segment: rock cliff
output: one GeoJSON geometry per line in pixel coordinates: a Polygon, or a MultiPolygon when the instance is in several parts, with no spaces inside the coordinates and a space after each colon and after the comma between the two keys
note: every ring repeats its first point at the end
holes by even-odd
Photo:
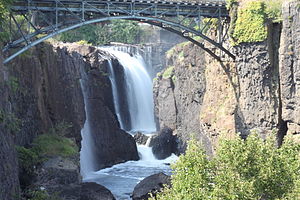
{"type": "Polygon", "coordinates": [[[69,44],[57,43],[51,44],[46,42],[35,47],[24,54],[18,57],[12,62],[6,66],[1,65],[0,72],[1,92],[3,95],[0,101],[1,108],[0,117],[1,121],[0,130],[1,144],[0,148],[1,156],[1,180],[7,184],[0,184],[0,196],[2,200],[10,199],[19,194],[18,169],[18,165],[14,145],[28,146],[37,135],[48,132],[54,127],[62,123],[71,125],[71,127],[65,136],[75,141],[80,148],[81,138],[80,133],[86,118],[83,96],[80,80],[84,80],[84,86],[87,91],[88,97],[87,113],[91,119],[91,127],[95,149],[94,152],[97,158],[95,170],[129,160],[138,160],[138,155],[136,145],[133,138],[128,134],[120,129],[114,110],[112,95],[111,86],[108,76],[108,59],[112,60],[116,67],[121,67],[117,60],[106,53],[91,46],[82,46],[74,44],[69,44]]]}
{"type": "Polygon", "coordinates": [[[288,2],[284,3],[283,10],[283,26],[281,38],[280,49],[279,65],[280,73],[280,82],[282,106],[282,119],[287,122],[288,130],[288,134],[293,134],[296,139],[296,136],[300,142],[300,20],[299,1],[295,1],[293,2],[288,2]]]}
{"type": "Polygon", "coordinates": [[[218,142],[219,134],[228,137],[235,132],[239,132],[243,138],[255,131],[263,137],[275,130],[280,144],[287,131],[295,136],[299,133],[299,76],[299,37],[299,15],[298,2],[290,2],[283,5],[283,22],[268,25],[268,37],[266,41],[257,43],[241,43],[233,48],[236,58],[235,62],[229,61],[219,62],[214,60],[201,50],[189,43],[182,43],[168,52],[167,69],[157,76],[154,87],[155,111],[160,128],[167,126],[173,129],[182,141],[179,148],[183,151],[186,141],[193,135],[202,141],[208,153],[212,153],[218,142]]]}
{"type": "Polygon", "coordinates": [[[0,113],[0,171],[0,199],[7,200],[11,200],[19,197],[20,193],[19,186],[18,172],[18,168],[17,155],[14,146],[13,137],[12,139],[11,131],[7,129],[5,115],[4,113],[11,113],[9,102],[8,100],[9,98],[8,92],[9,90],[5,83],[7,80],[7,71],[2,64],[3,59],[0,52],[0,94],[1,92],[0,105],[1,108],[0,113]]]}

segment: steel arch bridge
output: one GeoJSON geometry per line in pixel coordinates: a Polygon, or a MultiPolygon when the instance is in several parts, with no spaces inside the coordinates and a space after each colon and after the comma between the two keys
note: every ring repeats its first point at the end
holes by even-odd
{"type": "Polygon", "coordinates": [[[117,19],[132,20],[157,26],[179,35],[199,46],[216,59],[221,61],[221,56],[216,53],[211,47],[218,48],[220,54],[224,53],[233,59],[235,59],[234,55],[222,45],[228,30],[224,30],[222,23],[226,22],[229,18],[225,0],[197,0],[197,2],[189,1],[149,0],[17,0],[11,8],[9,18],[10,39],[9,43],[4,46],[3,51],[6,56],[4,63],[8,62],[25,51],[43,41],[63,32],[88,24],[113,20],[117,19]],[[215,40],[208,37],[206,33],[213,19],[217,19],[218,36],[215,40]],[[201,40],[196,40],[194,36],[200,36],[201,40]]]}

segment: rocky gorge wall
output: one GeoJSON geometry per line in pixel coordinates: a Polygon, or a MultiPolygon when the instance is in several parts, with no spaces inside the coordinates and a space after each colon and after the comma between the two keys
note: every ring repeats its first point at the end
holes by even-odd
{"type": "Polygon", "coordinates": [[[283,7],[283,12],[284,20],[280,44],[279,68],[280,76],[281,102],[282,100],[282,120],[287,123],[288,133],[292,135],[300,142],[300,23],[299,18],[300,20],[299,2],[295,1],[296,2],[286,2],[283,7]]]}
{"type": "MultiPolygon", "coordinates": [[[[88,94],[87,114],[90,119],[91,130],[94,144],[93,154],[97,155],[95,170],[129,160],[138,160],[138,155],[134,139],[124,131],[119,128],[119,124],[115,115],[110,81],[108,77],[108,59],[112,61],[114,67],[121,68],[118,60],[107,53],[90,46],[71,44],[45,42],[23,54],[6,66],[0,65],[0,86],[1,92],[0,107],[0,132],[1,142],[0,151],[1,183],[6,183],[0,185],[0,199],[7,200],[18,198],[20,190],[18,171],[18,162],[15,145],[28,147],[33,140],[40,134],[47,133],[53,128],[62,123],[70,125],[67,132],[64,136],[76,142],[79,148],[82,140],[80,133],[86,118],[85,108],[80,80],[84,80],[84,86],[88,94]]],[[[58,157],[49,163],[42,166],[42,179],[37,178],[37,184],[52,187],[49,181],[61,181],[57,176],[63,177],[63,173],[70,174],[70,170],[74,172],[73,179],[67,179],[73,184],[76,179],[80,183],[78,162],[69,161],[58,157]],[[60,166],[54,166],[53,162],[60,166]]],[[[56,190],[64,187],[58,182],[56,190]]],[[[70,190],[78,187],[72,186],[70,190]]]]}
{"type": "Polygon", "coordinates": [[[1,181],[0,190],[0,199],[10,200],[15,198],[19,196],[20,192],[19,184],[18,171],[18,163],[16,151],[14,147],[14,144],[11,131],[7,129],[7,127],[4,123],[4,112],[11,112],[9,101],[8,102],[9,96],[9,89],[5,83],[8,79],[7,75],[7,71],[2,64],[3,59],[0,52],[0,91],[1,95],[0,102],[1,109],[0,118],[0,158],[1,162],[0,169],[0,183],[1,181]]]}
{"type": "Polygon", "coordinates": [[[233,48],[236,58],[234,62],[227,61],[220,63],[214,60],[194,45],[187,43],[182,43],[169,52],[167,63],[168,68],[158,75],[154,85],[155,111],[160,128],[167,126],[173,129],[175,134],[180,138],[179,149],[183,152],[186,141],[194,135],[203,143],[207,152],[212,153],[218,143],[218,139],[221,134],[230,137],[233,133],[239,132],[243,138],[255,131],[264,137],[275,129],[280,143],[287,131],[295,137],[299,134],[299,122],[300,116],[298,107],[299,97],[299,79],[298,75],[299,61],[299,19],[299,2],[290,2],[283,5],[283,24],[269,24],[268,29],[268,38],[265,42],[249,43],[241,43],[233,48]]]}

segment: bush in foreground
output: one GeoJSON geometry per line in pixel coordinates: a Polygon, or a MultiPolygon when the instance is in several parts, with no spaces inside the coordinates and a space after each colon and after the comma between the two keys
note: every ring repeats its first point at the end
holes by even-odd
{"type": "Polygon", "coordinates": [[[300,145],[287,138],[283,145],[279,148],[276,147],[276,142],[275,137],[270,137],[265,140],[260,139],[256,134],[252,134],[246,140],[242,140],[237,136],[233,139],[222,140],[214,158],[210,159],[206,156],[199,143],[193,140],[189,144],[186,154],[180,157],[178,161],[172,166],[174,173],[172,177],[172,188],[166,189],[154,199],[171,200],[207,200],[205,199],[215,200],[289,200],[300,199],[300,145]]]}

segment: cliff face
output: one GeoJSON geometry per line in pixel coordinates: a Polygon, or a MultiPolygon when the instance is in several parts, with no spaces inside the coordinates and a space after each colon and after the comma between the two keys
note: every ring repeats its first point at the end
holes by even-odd
{"type": "Polygon", "coordinates": [[[197,135],[204,143],[208,153],[212,152],[218,142],[219,135],[224,134],[228,137],[235,132],[240,132],[242,137],[246,137],[253,131],[258,132],[263,138],[273,130],[277,131],[280,143],[287,130],[287,122],[289,132],[294,134],[299,133],[299,71],[299,20],[291,20],[299,18],[299,10],[296,2],[285,3],[283,10],[284,19],[282,24],[273,24],[268,27],[268,38],[265,42],[255,43],[243,43],[235,47],[233,51],[236,55],[236,62],[226,62],[220,63],[214,60],[192,45],[178,45],[175,49],[167,62],[169,67],[174,65],[174,72],[170,77],[166,78],[159,76],[154,88],[155,104],[156,113],[160,127],[167,126],[176,130],[178,137],[185,143],[192,134],[197,135]]]}
{"type": "MultiPolygon", "coordinates": [[[[204,142],[209,142],[205,135],[199,134],[200,123],[199,122],[199,115],[203,99],[203,95],[206,87],[205,78],[205,65],[206,61],[202,60],[204,53],[194,45],[188,43],[184,43],[176,47],[169,51],[168,54],[167,66],[169,66],[165,73],[158,76],[154,83],[154,90],[155,112],[160,128],[167,127],[172,128],[175,132],[178,135],[185,141],[189,138],[190,134],[197,134],[204,142]]],[[[180,144],[180,151],[182,152],[185,144],[180,144]]]]}
{"type": "Polygon", "coordinates": [[[2,200],[13,199],[13,196],[18,195],[19,188],[18,175],[18,165],[14,145],[28,146],[36,136],[40,134],[49,132],[49,129],[60,124],[72,124],[71,128],[65,136],[72,139],[80,146],[81,142],[81,137],[80,133],[86,118],[86,114],[82,90],[80,80],[83,79],[85,91],[87,89],[88,99],[87,113],[91,121],[91,129],[94,145],[94,153],[98,159],[95,162],[96,170],[111,165],[129,160],[134,160],[138,159],[138,155],[135,142],[133,138],[125,132],[120,129],[115,115],[110,81],[108,77],[108,59],[112,60],[115,67],[121,67],[117,60],[105,52],[93,47],[59,43],[55,44],[44,43],[33,48],[28,52],[16,58],[13,62],[6,66],[0,66],[1,98],[0,103],[1,107],[0,120],[1,118],[0,131],[1,144],[0,149],[1,155],[0,159],[1,177],[1,183],[7,183],[0,185],[0,196],[2,200]]]}
{"type": "Polygon", "coordinates": [[[300,15],[299,6],[299,2],[291,2],[289,3],[285,3],[283,7],[283,27],[280,46],[280,59],[279,63],[281,88],[282,112],[282,119],[288,123],[288,133],[293,135],[300,141],[299,137],[300,131],[300,20],[299,22],[300,15]]]}
{"type": "Polygon", "coordinates": [[[14,198],[18,198],[19,192],[18,165],[16,153],[14,146],[12,135],[10,130],[8,130],[4,123],[4,112],[10,112],[10,106],[8,100],[9,96],[8,93],[8,89],[5,83],[7,80],[7,72],[2,63],[3,60],[0,52],[0,94],[1,92],[0,105],[1,108],[0,113],[0,164],[1,162],[0,169],[0,199],[9,200],[14,198]]]}
{"type": "MultiPolygon", "coordinates": [[[[15,143],[18,145],[26,145],[30,143],[34,137],[43,132],[47,132],[52,127],[61,122],[72,124],[72,129],[67,137],[74,138],[79,146],[81,140],[80,131],[85,120],[84,104],[79,80],[81,76],[79,70],[87,65],[82,59],[82,56],[74,51],[69,52],[67,47],[61,47],[57,46],[53,47],[46,43],[30,50],[30,52],[20,56],[8,65],[10,79],[14,85],[10,94],[11,98],[10,100],[16,117],[22,121],[19,128],[19,132],[15,136],[15,143]]],[[[86,48],[85,51],[92,51],[86,48]]]]}
{"type": "Polygon", "coordinates": [[[280,122],[281,117],[279,112],[280,106],[279,82],[278,63],[278,52],[280,37],[280,25],[273,25],[269,27],[269,36],[268,41],[262,43],[248,44],[241,44],[235,48],[237,57],[235,65],[237,73],[237,86],[238,92],[237,97],[237,102],[235,114],[235,125],[236,131],[241,133],[243,137],[249,135],[251,130],[255,129],[260,133],[264,134],[278,127],[280,122]]]}

